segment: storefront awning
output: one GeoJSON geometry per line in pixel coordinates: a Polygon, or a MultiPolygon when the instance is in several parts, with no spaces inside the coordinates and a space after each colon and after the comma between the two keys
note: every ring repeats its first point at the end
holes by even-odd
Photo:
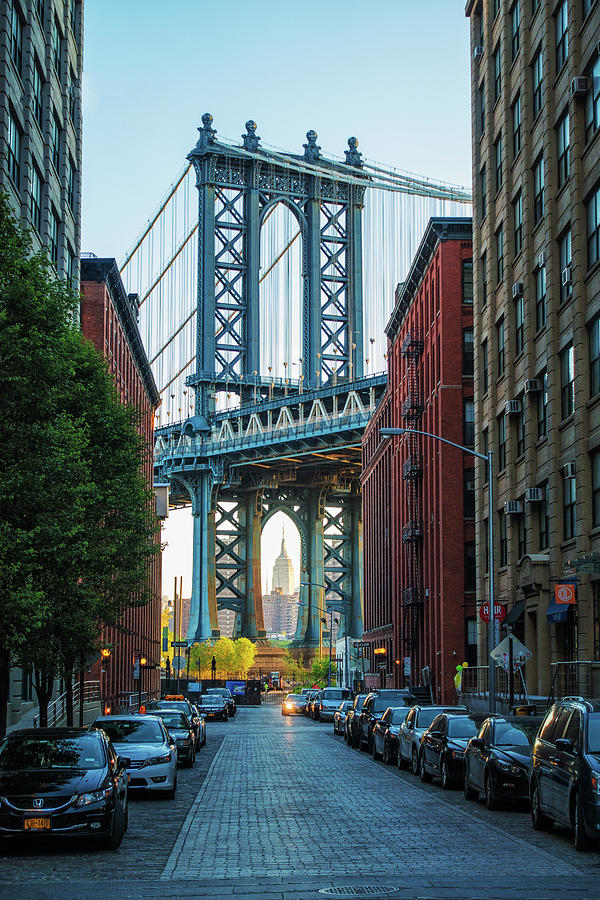
{"type": "Polygon", "coordinates": [[[569,604],[557,603],[553,600],[550,604],[546,612],[546,615],[549,622],[555,623],[566,622],[570,606],[569,604]]]}
{"type": "Polygon", "coordinates": [[[502,624],[503,627],[509,626],[513,626],[523,613],[525,606],[525,600],[521,600],[515,603],[508,613],[502,624]]]}

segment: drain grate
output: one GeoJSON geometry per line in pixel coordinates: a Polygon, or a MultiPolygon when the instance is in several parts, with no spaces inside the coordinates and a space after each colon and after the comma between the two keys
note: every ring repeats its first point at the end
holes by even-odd
{"type": "Polygon", "coordinates": [[[390,894],[397,892],[398,888],[393,887],[371,886],[366,886],[361,886],[332,887],[319,890],[319,894],[334,897],[343,897],[380,896],[390,894]]]}

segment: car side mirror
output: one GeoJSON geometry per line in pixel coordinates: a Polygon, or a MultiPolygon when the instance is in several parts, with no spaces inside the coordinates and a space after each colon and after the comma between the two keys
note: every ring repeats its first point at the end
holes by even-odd
{"type": "Polygon", "coordinates": [[[439,738],[442,737],[442,732],[437,730],[433,730],[435,731],[431,731],[427,732],[428,735],[435,738],[439,738]]]}
{"type": "Polygon", "coordinates": [[[475,749],[478,749],[483,750],[484,748],[484,740],[480,738],[472,738],[470,742],[470,746],[475,749]]]}
{"type": "Polygon", "coordinates": [[[117,761],[117,769],[128,769],[131,765],[131,759],[127,757],[122,756],[118,756],[117,761]]]}
{"type": "Polygon", "coordinates": [[[565,738],[560,738],[555,741],[557,751],[571,753],[573,750],[573,743],[571,739],[565,738]]]}

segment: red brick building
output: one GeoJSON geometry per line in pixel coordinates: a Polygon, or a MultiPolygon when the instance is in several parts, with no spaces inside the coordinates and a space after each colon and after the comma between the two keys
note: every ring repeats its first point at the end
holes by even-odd
{"type": "MultiPolygon", "coordinates": [[[[127,295],[115,260],[94,258],[81,259],[81,323],[83,333],[107,359],[123,403],[130,403],[140,410],[140,428],[148,449],[144,467],[149,487],[153,487],[153,441],[154,413],[160,398],[141,339],[137,323],[138,306],[137,295],[127,295]]],[[[94,667],[92,676],[101,679],[104,706],[114,711],[128,702],[128,698],[139,691],[138,680],[133,678],[133,661],[136,654],[146,658],[148,664],[160,664],[161,600],[161,556],[157,553],[151,561],[149,574],[153,599],[146,606],[128,609],[119,628],[104,628],[103,643],[113,648],[111,656],[94,667]]],[[[160,689],[160,668],[142,671],[142,690],[158,697],[160,689]]]]}
{"type": "Polygon", "coordinates": [[[474,457],[428,437],[403,435],[380,439],[380,427],[411,428],[435,434],[459,444],[474,448],[473,385],[472,220],[465,218],[431,218],[405,282],[397,287],[395,308],[386,329],[388,340],[388,388],[365,433],[363,443],[364,602],[365,640],[370,643],[370,673],[366,678],[367,685],[392,687],[423,683],[423,667],[429,667],[434,699],[446,703],[454,697],[453,677],[459,662],[476,663],[474,496],[474,457]]]}

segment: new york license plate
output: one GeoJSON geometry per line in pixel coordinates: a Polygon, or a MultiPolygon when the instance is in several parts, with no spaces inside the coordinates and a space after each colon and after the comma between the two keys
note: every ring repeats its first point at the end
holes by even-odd
{"type": "Polygon", "coordinates": [[[26,818],[24,821],[24,830],[29,831],[47,831],[51,829],[51,820],[47,817],[40,817],[38,818],[26,818]]]}

